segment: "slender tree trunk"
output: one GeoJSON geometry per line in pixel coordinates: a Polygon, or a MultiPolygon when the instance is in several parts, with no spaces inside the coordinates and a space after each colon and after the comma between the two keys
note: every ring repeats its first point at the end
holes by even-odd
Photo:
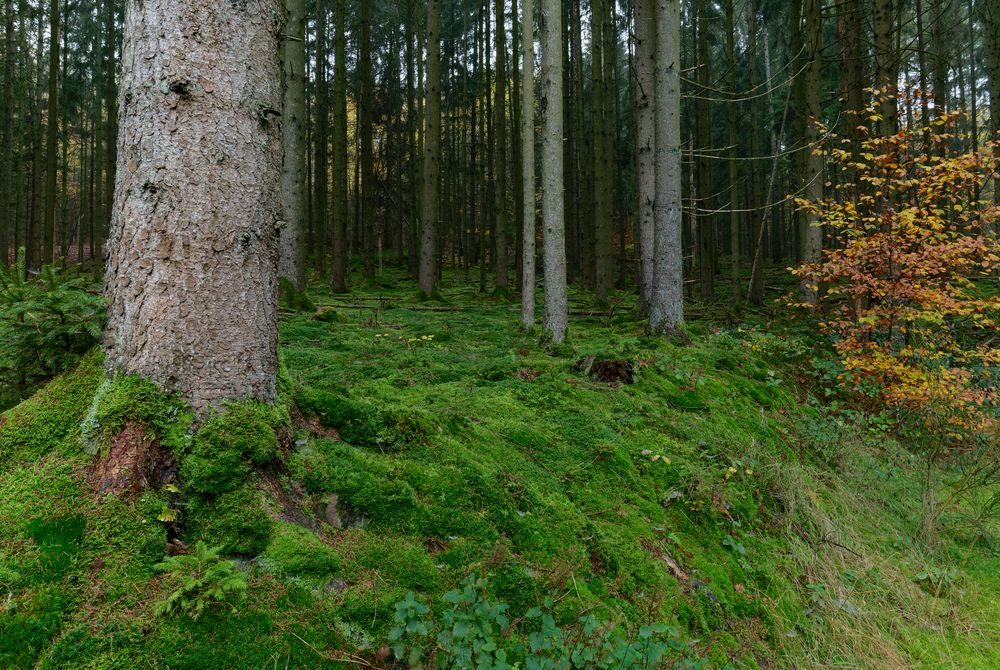
{"type": "Polygon", "coordinates": [[[312,224],[313,228],[313,251],[315,268],[321,277],[326,276],[326,235],[328,212],[329,174],[328,151],[329,131],[329,89],[327,79],[327,29],[328,21],[327,0],[317,0],[315,5],[316,13],[315,57],[316,61],[314,82],[315,116],[313,140],[314,146],[314,168],[312,224]]]}
{"type": "Polygon", "coordinates": [[[506,57],[505,0],[495,0],[496,37],[495,42],[496,63],[495,76],[494,129],[495,133],[494,154],[495,183],[494,187],[495,235],[495,283],[498,290],[506,293],[509,289],[509,252],[512,239],[507,210],[508,172],[507,157],[506,104],[506,57]]]}
{"type": "Polygon", "coordinates": [[[542,179],[544,298],[543,325],[555,343],[561,343],[565,340],[567,325],[566,249],[565,237],[563,125],[563,43],[561,0],[541,0],[542,65],[540,98],[539,102],[543,117],[542,154],[542,179]]]}
{"type": "Polygon", "coordinates": [[[875,86],[879,93],[878,107],[881,118],[879,125],[880,134],[885,136],[894,134],[898,126],[897,113],[897,100],[898,86],[897,81],[898,63],[895,45],[895,26],[893,0],[873,0],[873,14],[875,77],[875,86]]]}
{"type": "Polygon", "coordinates": [[[650,306],[649,328],[655,333],[669,334],[683,324],[683,249],[682,242],[680,98],[680,0],[656,0],[656,32],[655,99],[656,109],[655,166],[656,172],[654,278],[653,299],[650,306]]]}
{"type": "Polygon", "coordinates": [[[45,203],[44,228],[45,246],[41,259],[46,263],[55,263],[56,237],[56,203],[59,197],[56,180],[56,173],[59,163],[59,25],[60,19],[59,0],[51,0],[49,18],[49,106],[48,117],[45,122],[45,203]]]}
{"type": "Polygon", "coordinates": [[[274,400],[277,368],[276,295],[279,221],[281,217],[280,36],[275,22],[282,9],[281,0],[258,0],[220,5],[193,0],[128,0],[124,37],[119,164],[106,283],[111,305],[106,336],[108,369],[142,375],[189,400],[198,412],[229,399],[274,400]]]}
{"type": "MultiPolygon", "coordinates": [[[[331,265],[331,286],[334,291],[341,292],[346,291],[347,257],[347,236],[349,216],[348,205],[347,106],[346,43],[346,0],[336,0],[334,48],[333,125],[333,214],[332,221],[333,255],[331,265]]],[[[408,112],[412,112],[412,95],[411,102],[408,112]]],[[[407,81],[412,86],[412,75],[407,81]]]]}
{"type": "Polygon", "coordinates": [[[424,137],[423,190],[422,203],[419,287],[422,295],[427,299],[434,294],[437,278],[437,228],[440,217],[439,204],[440,161],[441,151],[441,67],[440,62],[441,0],[427,0],[427,49],[424,137]]]}
{"type": "Polygon", "coordinates": [[[364,253],[364,276],[369,281],[375,280],[375,243],[376,239],[375,202],[376,177],[373,150],[373,122],[374,82],[372,64],[372,43],[371,32],[374,0],[361,0],[361,21],[358,74],[360,81],[360,94],[357,103],[360,144],[361,189],[361,230],[364,253]]]}
{"type": "Polygon", "coordinates": [[[612,120],[607,116],[607,102],[611,93],[608,89],[611,84],[606,77],[606,63],[611,57],[606,51],[607,41],[604,36],[608,28],[607,16],[610,10],[608,0],[593,0],[591,28],[592,38],[592,138],[594,145],[593,158],[594,276],[594,288],[599,300],[607,300],[612,280],[612,216],[611,157],[608,148],[612,120]]]}
{"type": "Polygon", "coordinates": [[[655,228],[654,224],[655,174],[655,59],[656,53],[654,0],[635,0],[635,44],[636,98],[637,175],[637,213],[639,232],[640,270],[640,315],[644,318],[648,316],[653,293],[655,228]]]}
{"type": "MultiPolygon", "coordinates": [[[[106,0],[104,17],[105,23],[104,35],[105,67],[103,83],[105,109],[104,132],[104,149],[103,159],[104,179],[102,191],[107,202],[101,224],[101,242],[108,237],[110,227],[111,209],[115,189],[117,158],[118,110],[117,70],[116,51],[117,42],[116,31],[116,0],[106,0]]],[[[99,245],[95,253],[95,268],[101,268],[104,260],[104,254],[99,245]]]]}
{"type": "Polygon", "coordinates": [[[521,150],[523,195],[522,272],[522,323],[527,329],[535,325],[535,285],[536,197],[534,83],[535,71],[534,0],[522,0],[522,63],[521,80],[522,86],[521,101],[521,150]]]}
{"type": "Polygon", "coordinates": [[[728,166],[729,170],[729,222],[732,290],[731,297],[734,304],[739,304],[741,297],[741,280],[740,219],[738,211],[739,199],[739,168],[737,158],[739,148],[735,74],[735,39],[734,0],[725,0],[724,6],[726,26],[725,32],[726,40],[727,74],[726,84],[730,98],[727,104],[729,156],[728,166]]]}
{"type": "MultiPolygon", "coordinates": [[[[986,40],[986,56],[988,72],[988,91],[990,99],[990,128],[994,138],[1000,135],[1000,0],[985,0],[984,17],[986,40]]],[[[994,201],[1000,204],[1000,179],[993,178],[994,201]]],[[[1000,160],[1000,145],[993,145],[993,155],[995,159],[1000,160]]]]}
{"type": "MultiPolygon", "coordinates": [[[[805,140],[807,145],[805,163],[805,198],[817,202],[823,195],[823,158],[811,150],[820,138],[819,123],[822,119],[822,25],[821,0],[803,0],[803,11],[805,22],[804,56],[808,65],[803,73],[806,117],[805,140]]],[[[822,251],[822,231],[817,225],[817,216],[810,213],[805,216],[800,236],[800,257],[804,263],[814,263],[820,259],[822,251]]],[[[817,287],[811,285],[806,279],[800,284],[800,298],[807,303],[814,304],[817,299],[817,287]]]]}
{"type": "Polygon", "coordinates": [[[4,0],[4,89],[8,94],[0,97],[0,173],[0,268],[9,264],[11,239],[16,238],[16,213],[11,202],[13,194],[11,184],[15,176],[13,168],[14,154],[14,84],[14,60],[16,55],[14,45],[14,13],[13,0],[4,0]]]}
{"type": "Polygon", "coordinates": [[[283,226],[280,237],[280,254],[279,275],[290,281],[297,290],[304,290],[306,282],[304,256],[303,227],[306,221],[305,138],[305,10],[304,0],[285,0],[286,10],[283,40],[283,109],[282,124],[283,152],[282,189],[283,213],[283,226]]]}
{"type": "Polygon", "coordinates": [[[698,282],[700,298],[704,301],[714,301],[715,249],[715,216],[709,213],[713,209],[711,163],[712,128],[711,111],[708,99],[711,95],[711,67],[708,42],[708,0],[698,0],[696,23],[697,28],[698,94],[695,103],[697,146],[699,157],[696,162],[698,197],[695,205],[698,209],[698,263],[699,273],[698,282]]]}

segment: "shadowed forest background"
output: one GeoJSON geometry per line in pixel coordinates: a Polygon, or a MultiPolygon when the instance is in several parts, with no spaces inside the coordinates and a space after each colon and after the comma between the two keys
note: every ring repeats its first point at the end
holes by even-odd
{"type": "Polygon", "coordinates": [[[776,668],[1000,668],[1000,223],[1000,0],[142,0],[0,0],[0,668],[401,668],[769,670],[776,668]]]}

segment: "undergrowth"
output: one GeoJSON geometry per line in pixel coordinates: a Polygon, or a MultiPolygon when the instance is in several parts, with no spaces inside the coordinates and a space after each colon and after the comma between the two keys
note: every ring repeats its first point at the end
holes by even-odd
{"type": "MultiPolygon", "coordinates": [[[[104,379],[95,353],[0,420],[0,667],[89,668],[140,667],[389,667],[401,602],[421,616],[445,617],[474,573],[474,602],[500,608],[513,636],[499,646],[524,659],[539,625],[567,640],[616,628],[631,645],[642,630],[666,645],[661,667],[696,661],[708,668],[835,668],[1000,667],[1000,604],[993,598],[1000,580],[994,521],[983,515],[974,533],[943,522],[932,544],[920,533],[925,464],[876,423],[864,422],[819,403],[821,376],[811,365],[816,343],[790,325],[760,314],[742,322],[698,306],[691,314],[690,345],[646,337],[625,295],[612,296],[613,309],[573,320],[568,344],[556,350],[517,327],[518,308],[505,300],[479,297],[450,277],[441,292],[446,312],[415,300],[412,282],[363,291],[351,299],[314,293],[319,312],[287,315],[281,323],[283,377],[278,407],[239,403],[195,425],[181,406],[136,379],[104,379]],[[143,424],[177,458],[177,485],[129,499],[95,497],[85,480],[88,465],[127,420],[143,424]],[[207,607],[201,615],[156,616],[156,606],[177,589],[156,570],[169,546],[220,546],[248,585],[237,607],[207,607]],[[576,363],[590,356],[629,363],[635,384],[595,382],[576,363]],[[371,309],[333,308],[332,303],[371,304],[371,309]]],[[[442,618],[426,619],[427,639],[399,650],[434,655],[442,618]]],[[[943,493],[956,474],[945,465],[937,481],[943,493]]],[[[942,520],[968,512],[956,502],[942,520]]]]}

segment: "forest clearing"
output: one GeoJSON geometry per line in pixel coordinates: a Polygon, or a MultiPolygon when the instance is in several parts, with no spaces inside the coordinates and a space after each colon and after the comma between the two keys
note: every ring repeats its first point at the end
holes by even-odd
{"type": "Polygon", "coordinates": [[[0,668],[407,668],[689,670],[1000,668],[1000,137],[1000,0],[784,0],[428,0],[0,0],[0,509],[0,668]]]}

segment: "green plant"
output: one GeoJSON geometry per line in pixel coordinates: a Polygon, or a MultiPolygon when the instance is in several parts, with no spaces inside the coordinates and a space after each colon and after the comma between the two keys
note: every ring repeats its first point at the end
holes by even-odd
{"type": "Polygon", "coordinates": [[[244,574],[236,570],[234,562],[221,557],[222,546],[209,548],[204,542],[198,541],[193,555],[169,556],[155,566],[156,570],[167,573],[167,581],[174,588],[166,598],[157,603],[155,610],[156,616],[165,616],[177,613],[186,613],[196,620],[208,607],[224,602],[244,591],[247,585],[244,574]]]}
{"type": "Polygon", "coordinates": [[[0,266],[0,408],[16,403],[45,381],[67,369],[98,341],[104,326],[106,307],[103,297],[87,292],[87,280],[61,272],[52,266],[44,266],[38,278],[27,275],[23,249],[18,252],[17,262],[9,269],[0,266]]]}
{"type": "MultiPolygon", "coordinates": [[[[669,652],[681,652],[686,648],[677,640],[678,632],[664,623],[641,627],[631,635],[612,623],[602,621],[591,615],[584,616],[568,627],[557,626],[552,610],[554,602],[547,597],[542,606],[530,609],[520,621],[511,621],[507,614],[508,605],[490,600],[486,591],[486,580],[472,575],[463,580],[460,588],[448,591],[442,601],[449,606],[436,621],[428,606],[418,601],[411,591],[395,606],[394,627],[388,635],[396,659],[405,659],[411,669],[435,664],[441,669],[474,667],[493,670],[617,669],[658,668],[669,652]],[[427,653],[432,634],[437,631],[429,657],[427,653]]],[[[692,670],[705,666],[702,661],[682,658],[673,666],[692,670]]]]}

